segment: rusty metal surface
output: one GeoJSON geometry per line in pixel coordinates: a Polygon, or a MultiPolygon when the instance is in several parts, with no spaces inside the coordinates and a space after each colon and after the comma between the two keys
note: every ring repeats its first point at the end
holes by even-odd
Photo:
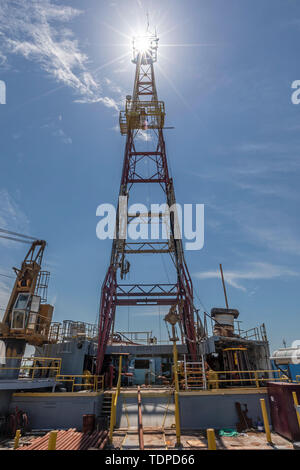
{"type": "MultiPolygon", "coordinates": [[[[102,450],[105,446],[108,440],[108,431],[95,431],[91,433],[82,433],[75,430],[77,429],[70,429],[68,430],[61,430],[57,432],[56,450],[87,450],[90,448],[102,450]]],[[[29,445],[23,446],[16,450],[48,450],[48,442],[50,433],[47,433],[45,436],[36,438],[29,442],[29,445]]]]}

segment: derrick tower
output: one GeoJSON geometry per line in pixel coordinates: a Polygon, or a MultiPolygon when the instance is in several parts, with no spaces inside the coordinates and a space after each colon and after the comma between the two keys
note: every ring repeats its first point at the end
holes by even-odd
{"type": "MultiPolygon", "coordinates": [[[[163,193],[165,202],[170,209],[176,203],[173,182],[169,174],[163,130],[165,119],[165,103],[158,100],[154,71],[154,64],[157,59],[158,39],[155,33],[133,39],[133,62],[136,66],[133,95],[126,97],[125,110],[120,113],[120,130],[122,135],[126,136],[126,141],[120,187],[115,236],[113,241],[110,262],[102,287],[100,304],[98,350],[97,357],[97,374],[101,373],[106,347],[113,329],[116,310],[116,306],[165,305],[176,306],[178,309],[180,329],[192,360],[196,361],[198,356],[194,318],[193,287],[184,256],[182,241],[176,230],[176,214],[169,210],[168,217],[169,236],[167,241],[136,241],[132,242],[127,239],[127,227],[136,215],[128,213],[128,198],[133,187],[137,185],[159,185],[163,193]],[[140,283],[126,284],[122,282],[129,270],[130,264],[127,258],[132,254],[146,255],[150,253],[154,255],[161,253],[170,253],[176,280],[174,284],[148,283],[140,283]],[[152,150],[148,149],[147,141],[140,138],[149,130],[152,135],[152,150]],[[145,163],[151,163],[153,170],[145,176],[145,163]],[[124,231],[124,216],[121,221],[121,204],[124,211],[124,200],[126,214],[124,231]]],[[[148,224],[155,215],[162,220],[167,214],[139,214],[148,224]]]]}

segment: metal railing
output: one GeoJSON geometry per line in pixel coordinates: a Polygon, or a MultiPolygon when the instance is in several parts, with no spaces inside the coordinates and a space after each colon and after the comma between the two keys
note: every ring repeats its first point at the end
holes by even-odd
{"type": "Polygon", "coordinates": [[[0,365],[0,379],[26,379],[49,378],[54,378],[60,373],[61,367],[61,359],[59,358],[31,357],[27,358],[13,357],[5,357],[5,364],[0,365]]]}
{"type": "MultiPolygon", "coordinates": [[[[134,101],[130,100],[126,100],[125,115],[126,115],[127,127],[129,129],[155,129],[164,127],[165,113],[165,105],[163,101],[142,101],[138,100],[134,101]]],[[[120,123],[123,124],[124,120],[123,116],[121,116],[120,123]]]]}
{"type": "Polygon", "coordinates": [[[283,371],[279,369],[275,370],[243,370],[239,371],[235,370],[229,371],[216,371],[212,370],[204,371],[202,363],[184,363],[180,362],[178,366],[180,388],[186,390],[215,389],[219,389],[223,384],[226,388],[245,387],[252,387],[259,388],[269,381],[278,381],[283,382],[290,381],[286,376],[283,371]]]}
{"type": "Polygon", "coordinates": [[[70,320],[66,320],[61,323],[56,322],[51,324],[49,332],[49,340],[52,342],[64,342],[69,341],[75,338],[79,338],[89,340],[96,340],[98,333],[98,329],[97,325],[84,322],[77,322],[70,320]]]}
{"type": "Polygon", "coordinates": [[[223,384],[246,386],[253,386],[256,388],[263,386],[265,382],[272,381],[277,381],[286,382],[287,380],[286,376],[279,370],[253,370],[231,371],[212,371],[211,377],[208,376],[208,388],[220,388],[219,384],[225,383],[223,384]],[[266,374],[270,375],[271,374],[273,375],[278,374],[278,377],[265,377],[266,374]],[[222,374],[226,378],[218,378],[222,374]]]}
{"type": "MultiPolygon", "coordinates": [[[[268,341],[267,337],[266,328],[264,323],[256,327],[247,330],[243,330],[240,325],[240,321],[236,320],[234,323],[234,330],[233,335],[246,340],[259,341],[268,341]]],[[[204,312],[204,324],[203,324],[205,335],[206,336],[214,335],[214,331],[216,323],[211,316],[204,312]]]]}
{"type": "Polygon", "coordinates": [[[104,387],[104,375],[96,376],[98,375],[81,374],[83,375],[56,375],[56,381],[65,384],[70,384],[71,392],[78,391],[81,387],[81,389],[95,392],[103,391],[104,387]]]}

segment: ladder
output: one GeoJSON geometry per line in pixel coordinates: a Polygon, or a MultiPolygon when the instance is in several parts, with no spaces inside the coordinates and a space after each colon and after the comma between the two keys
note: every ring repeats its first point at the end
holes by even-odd
{"type": "Polygon", "coordinates": [[[110,423],[111,406],[112,402],[112,392],[107,392],[107,391],[103,393],[103,398],[100,416],[101,420],[103,420],[103,421],[107,428],[108,427],[110,423]]]}
{"type": "Polygon", "coordinates": [[[207,382],[205,368],[205,362],[204,357],[202,354],[200,357],[200,361],[194,362],[186,361],[186,357],[184,357],[184,361],[181,362],[179,368],[179,374],[180,388],[187,390],[196,390],[207,389],[207,382]]]}

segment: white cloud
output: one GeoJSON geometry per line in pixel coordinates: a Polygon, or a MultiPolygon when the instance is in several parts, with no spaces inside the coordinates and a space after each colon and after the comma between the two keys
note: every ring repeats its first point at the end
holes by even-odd
{"type": "Polygon", "coordinates": [[[273,198],[278,198],[292,200],[299,200],[300,196],[299,192],[294,189],[294,188],[287,185],[281,185],[275,181],[273,182],[269,181],[265,182],[265,181],[259,183],[255,182],[256,183],[251,183],[240,181],[238,181],[234,184],[238,187],[243,190],[247,190],[257,195],[271,196],[273,198]]]}
{"type": "MultiPolygon", "coordinates": [[[[101,103],[105,106],[119,112],[125,92],[109,78],[102,78],[98,76],[99,70],[110,64],[105,64],[92,71],[91,62],[86,53],[81,50],[79,43],[70,27],[70,22],[82,14],[82,10],[60,4],[54,4],[52,0],[13,0],[1,0],[0,7],[0,64],[8,64],[9,54],[19,55],[37,64],[53,79],[60,85],[71,87],[77,96],[76,103],[101,103]]],[[[116,62],[115,58],[112,62],[116,62]]]]}
{"type": "MultiPolygon", "coordinates": [[[[244,280],[268,280],[276,278],[294,277],[298,277],[299,273],[287,267],[273,265],[269,263],[261,262],[253,262],[248,264],[248,265],[244,270],[230,271],[225,271],[225,281],[230,285],[235,288],[245,291],[247,291],[246,287],[237,281],[244,280]]],[[[195,277],[199,279],[207,279],[220,278],[220,273],[217,269],[216,271],[211,271],[201,272],[195,273],[195,277]]]]}
{"type": "Polygon", "coordinates": [[[53,132],[53,135],[59,137],[63,143],[68,144],[72,144],[72,138],[66,135],[66,134],[62,129],[58,129],[53,132]]]}
{"type": "Polygon", "coordinates": [[[275,250],[299,256],[300,254],[300,241],[298,236],[288,227],[283,225],[283,226],[271,227],[259,227],[258,226],[254,227],[249,226],[247,229],[248,233],[252,235],[255,238],[261,243],[275,250]]]}
{"type": "Polygon", "coordinates": [[[0,40],[3,57],[11,53],[21,55],[25,58],[39,64],[50,76],[63,85],[69,86],[79,95],[93,99],[101,95],[100,85],[88,69],[89,61],[85,53],[80,50],[78,43],[71,30],[65,27],[64,23],[71,21],[82,13],[80,10],[67,6],[54,4],[49,0],[25,0],[16,0],[12,2],[8,0],[2,0],[0,7],[0,40]]]}
{"type": "Polygon", "coordinates": [[[265,142],[260,143],[254,142],[248,142],[250,143],[245,143],[240,145],[235,148],[239,152],[261,152],[278,150],[278,145],[277,145],[273,143],[265,142]]]}
{"type": "Polygon", "coordinates": [[[62,121],[62,117],[60,114],[58,117],[47,119],[46,123],[40,126],[41,129],[45,130],[50,131],[52,136],[59,138],[62,143],[66,144],[72,144],[73,142],[72,138],[66,134],[66,133],[61,127],[62,121]]]}
{"type": "Polygon", "coordinates": [[[76,103],[86,104],[87,103],[91,104],[92,103],[103,103],[106,107],[115,109],[115,110],[119,112],[120,109],[118,104],[117,101],[110,97],[105,96],[105,97],[84,98],[78,99],[75,100],[76,103]]]}
{"type": "MultiPolygon", "coordinates": [[[[29,234],[29,220],[26,215],[15,201],[13,197],[10,195],[6,189],[0,189],[0,228],[6,229],[20,233],[29,234]]],[[[1,243],[8,243],[4,239],[0,239],[1,243]]]]}
{"type": "MultiPolygon", "coordinates": [[[[292,213],[290,208],[285,209],[280,205],[276,203],[270,207],[253,203],[247,204],[241,199],[231,204],[224,204],[206,203],[207,207],[217,215],[216,224],[221,221],[223,230],[228,233],[231,232],[235,237],[238,232],[240,240],[243,233],[246,240],[254,243],[257,249],[258,244],[268,250],[289,254],[293,256],[300,256],[300,248],[299,227],[295,223],[293,215],[297,213],[295,208],[292,213]],[[226,219],[230,219],[230,225],[226,219]]],[[[290,199],[297,197],[289,192],[284,196],[290,199]]],[[[283,193],[278,195],[283,197],[283,193]]]]}

